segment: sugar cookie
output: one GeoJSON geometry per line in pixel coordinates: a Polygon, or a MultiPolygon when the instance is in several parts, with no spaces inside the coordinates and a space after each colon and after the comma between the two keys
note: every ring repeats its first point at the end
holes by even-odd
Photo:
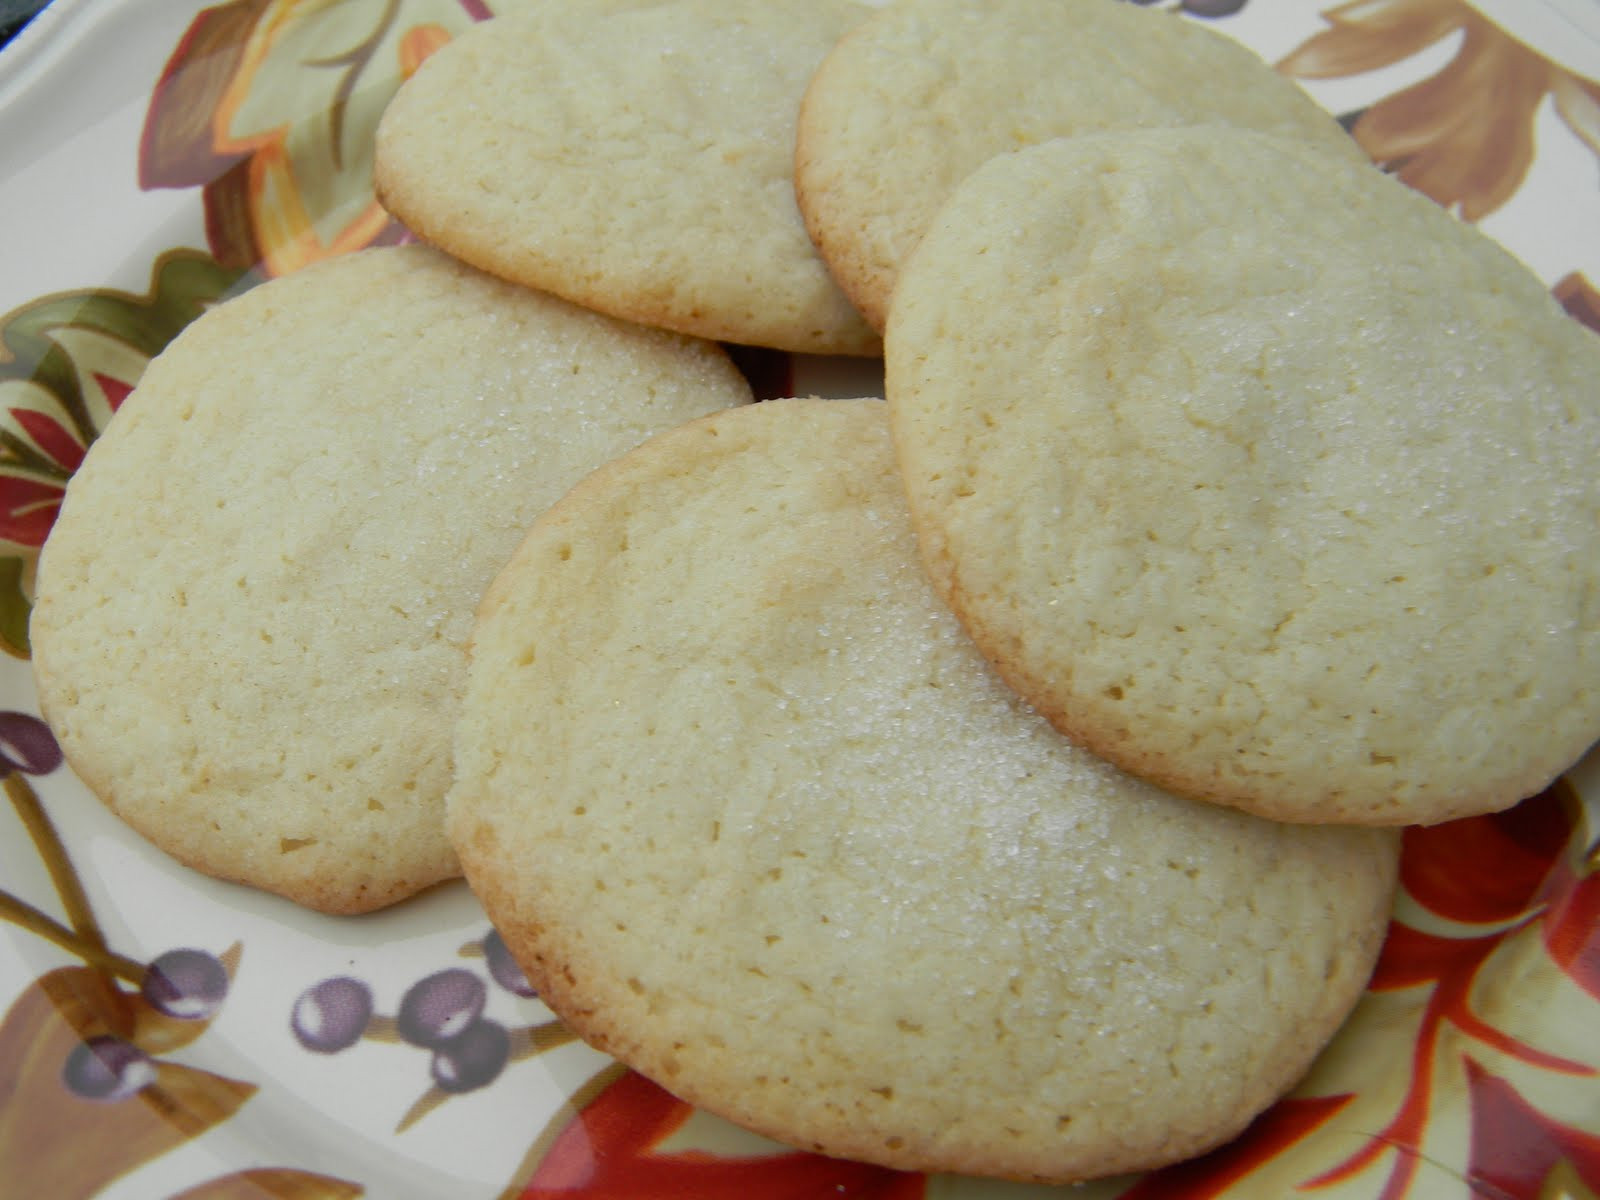
{"type": "Polygon", "coordinates": [[[1275,73],[1250,50],[1211,29],[1163,10],[1145,10],[1122,0],[899,0],[846,36],[824,60],[804,96],[798,131],[796,182],[804,220],[836,277],[876,329],[882,330],[892,288],[903,261],[956,184],[991,156],[1051,138],[1095,131],[1221,121],[1295,137],[1350,158],[1360,153],[1341,128],[1291,81],[1275,73]]]}
{"type": "Polygon", "coordinates": [[[716,346],[623,324],[487,277],[422,246],[370,250],[261,285],[199,318],[154,362],[76,473],[40,562],[32,636],[41,704],[75,771],[124,819],[164,850],[196,868],[336,913],[374,909],[458,872],[443,827],[443,794],[450,777],[449,736],[464,676],[463,644],[482,590],[537,514],[587,471],[658,430],[749,397],[743,380],[716,346]]]}
{"type": "Polygon", "coordinates": [[[1600,729],[1600,406],[1600,341],[1562,312],[1536,278],[1486,237],[1376,170],[1269,137],[1216,126],[1058,141],[993,160],[962,185],[910,262],[894,299],[887,338],[887,386],[911,507],[931,576],[1002,674],[1069,736],[1160,786],[1286,820],[1425,823],[1503,808],[1539,790],[1580,756],[1600,729]]]}
{"type": "Polygon", "coordinates": [[[837,38],[872,10],[848,0],[771,0],[739,6],[710,0],[622,3],[599,0],[551,0],[478,25],[432,56],[399,92],[384,115],[377,139],[376,184],[384,204],[417,234],[481,268],[620,317],[721,340],[817,354],[877,354],[878,339],[835,285],[808,239],[793,196],[794,127],[801,93],[816,64],[837,38]]]}
{"type": "Polygon", "coordinates": [[[1165,795],[1071,746],[999,682],[921,575],[880,401],[780,400],[713,415],[653,439],[579,485],[539,521],[487,594],[474,637],[449,820],[469,881],[547,1003],[582,1035],[688,1100],[795,1146],[902,1167],[1060,1181],[1134,1169],[1193,1155],[1229,1137],[1300,1076],[1361,991],[1386,924],[1398,842],[1393,831],[1285,825],[1165,795]]]}

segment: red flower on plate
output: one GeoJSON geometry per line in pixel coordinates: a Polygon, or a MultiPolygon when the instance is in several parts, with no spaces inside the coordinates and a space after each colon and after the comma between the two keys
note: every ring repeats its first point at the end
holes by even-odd
{"type": "MultiPolygon", "coordinates": [[[[28,713],[0,712],[0,743],[5,744],[0,785],[56,893],[64,921],[18,894],[0,888],[0,921],[53,943],[82,962],[50,970],[26,985],[0,1018],[0,1196],[90,1200],[119,1178],[231,1119],[257,1093],[257,1085],[180,1062],[173,1056],[204,1036],[229,995],[243,951],[238,941],[219,955],[197,947],[176,947],[144,964],[113,950],[60,833],[26,776],[48,775],[62,764],[62,754],[45,723],[28,713]]],[[[345,1180],[294,1169],[260,1168],[210,1180],[182,1193],[189,1200],[219,1200],[266,1195],[301,1200],[350,1200],[364,1189],[345,1180]]]]}

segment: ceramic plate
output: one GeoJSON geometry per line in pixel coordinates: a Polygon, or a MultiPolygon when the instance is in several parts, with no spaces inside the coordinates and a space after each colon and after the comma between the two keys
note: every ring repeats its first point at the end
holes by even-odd
{"type": "MultiPolygon", "coordinates": [[[[1056,1189],[903,1174],[791,1152],[700,1114],[573,1040],[508,967],[472,895],[454,884],[368,918],[328,918],[182,870],[122,827],[71,775],[36,712],[26,640],[33,565],[69,475],[153,355],[203,307],[260,279],[365,245],[402,238],[369,192],[370,142],[378,114],[404,75],[471,22],[489,17],[494,0],[239,0],[203,9],[193,0],[58,0],[0,55],[0,775],[0,1198],[423,1197],[624,1198],[854,1197],[1024,1200],[1056,1189]],[[450,1091],[434,1083],[432,1053],[400,1037],[395,1014],[439,986],[440,972],[483,996],[483,1015],[510,1031],[508,1055],[450,1091]]],[[[1065,1193],[1083,1200],[1168,1197],[1596,1197],[1600,1191],[1600,876],[1596,876],[1600,761],[1592,758],[1550,789],[1506,813],[1407,833],[1401,890],[1383,957],[1356,1013],[1300,1087],[1222,1151],[1154,1175],[1097,1182],[1065,1193]]],[[[1161,0],[1254,48],[1323,101],[1382,166],[1503,242],[1548,284],[1577,321],[1600,325],[1600,6],[1593,0],[1161,0]]],[[[858,394],[862,366],[758,354],[744,358],[762,393],[858,394]]]]}

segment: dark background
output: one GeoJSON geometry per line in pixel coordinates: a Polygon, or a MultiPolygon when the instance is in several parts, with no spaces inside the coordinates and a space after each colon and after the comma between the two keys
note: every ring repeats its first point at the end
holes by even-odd
{"type": "Polygon", "coordinates": [[[44,7],[48,0],[0,0],[0,46],[4,45],[25,25],[32,16],[44,7]]]}

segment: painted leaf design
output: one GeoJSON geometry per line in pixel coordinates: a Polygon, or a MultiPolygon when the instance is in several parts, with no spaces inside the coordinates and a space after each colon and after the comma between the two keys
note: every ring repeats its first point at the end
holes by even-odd
{"type": "Polygon", "coordinates": [[[1455,58],[1436,75],[1371,105],[1350,130],[1373,160],[1390,168],[1405,183],[1473,222],[1500,208],[1520,187],[1534,158],[1534,117],[1550,85],[1551,69],[1545,61],[1484,20],[1473,17],[1463,22],[1465,36],[1455,58]]]}
{"type": "Polygon", "coordinates": [[[86,967],[65,967],[49,973],[27,987],[13,1003],[0,1026],[0,1061],[14,1066],[0,1081],[0,1172],[12,1194],[66,1200],[91,1197],[121,1175],[229,1118],[255,1091],[255,1086],[175,1063],[158,1063],[154,1082],[128,1099],[111,1102],[84,1099],[65,1087],[62,1075],[69,1054],[85,1038],[104,1034],[129,1035],[134,1028],[133,997],[117,989],[103,974],[86,967]]]}
{"type": "Polygon", "coordinates": [[[203,187],[208,238],[218,261],[243,269],[260,264],[267,275],[283,274],[319,259],[404,236],[373,198],[371,175],[374,136],[381,113],[400,83],[433,50],[489,11],[479,0],[346,0],[338,4],[307,4],[286,0],[237,0],[199,15],[169,60],[152,97],[141,143],[142,187],[203,187]]]}
{"type": "Polygon", "coordinates": [[[1580,878],[1566,878],[1556,887],[1542,924],[1545,946],[1550,958],[1591,996],[1600,1002],[1600,875],[1591,872],[1580,878]]]}
{"type": "Polygon", "coordinates": [[[886,1200],[922,1200],[926,1192],[924,1176],[795,1151],[754,1158],[726,1158],[694,1151],[661,1152],[656,1148],[688,1119],[693,1109],[640,1075],[624,1071],[584,1106],[576,1119],[557,1134],[523,1189],[508,1194],[519,1200],[632,1200],[645,1196],[691,1196],[698,1200],[886,1200]]]}
{"type": "MultiPolygon", "coordinates": [[[[1413,971],[1417,979],[1444,979],[1452,963],[1479,963],[1481,947],[1492,948],[1506,933],[1526,925],[1536,926],[1549,959],[1595,999],[1600,1001],[1600,873],[1596,873],[1584,806],[1568,784],[1560,780],[1545,793],[1506,812],[1407,832],[1409,854],[1401,866],[1404,888],[1432,912],[1455,921],[1503,931],[1475,939],[1447,939],[1414,932],[1413,971]],[[1440,864],[1459,864],[1454,871],[1440,864]]],[[[1407,983],[1397,955],[1386,954],[1382,977],[1399,987],[1407,983]]]]}
{"type": "Polygon", "coordinates": [[[346,1200],[363,1195],[365,1190],[361,1185],[327,1176],[289,1169],[270,1168],[238,1172],[183,1191],[170,1200],[294,1200],[346,1200]]]}
{"type": "MultiPolygon", "coordinates": [[[[1559,784],[1543,796],[1500,813],[1433,826],[1408,829],[1401,866],[1401,886],[1430,912],[1459,923],[1497,928],[1526,916],[1574,830],[1573,799],[1566,784],[1559,784]]],[[[1408,968],[1396,955],[1386,955],[1382,970],[1402,985],[1408,968]]]]}
{"type": "Polygon", "coordinates": [[[1469,1177],[1475,1189],[1492,1200],[1514,1200],[1542,1195],[1558,1171],[1574,1176],[1589,1190],[1600,1188],[1600,1136],[1556,1121],[1536,1108],[1507,1082],[1469,1059],[1467,1073],[1472,1112],[1472,1144],[1469,1177]]]}
{"type": "Polygon", "coordinates": [[[0,647],[17,656],[27,656],[28,585],[33,562],[55,518],[65,487],[88,447],[133,388],[148,361],[204,309],[241,284],[241,276],[192,251],[171,251],[156,261],[149,293],[143,297],[108,289],[48,295],[0,317],[0,647]]]}
{"type": "Polygon", "coordinates": [[[173,53],[153,93],[142,132],[139,156],[139,185],[142,189],[199,187],[228,172],[247,156],[242,153],[225,154],[216,147],[212,134],[213,115],[240,66],[248,37],[272,0],[237,0],[203,10],[194,20],[173,53]]]}
{"type": "Polygon", "coordinates": [[[1557,72],[1552,85],[1552,94],[1557,111],[1570,129],[1596,154],[1600,156],[1600,84],[1565,72],[1557,72]]]}
{"type": "Polygon", "coordinates": [[[1547,96],[1572,133],[1600,154],[1600,89],[1540,56],[1481,15],[1466,0],[1358,0],[1322,14],[1330,28],[1313,36],[1279,62],[1279,70],[1304,79],[1344,77],[1392,65],[1459,35],[1451,60],[1434,74],[1342,119],[1366,152],[1410,186],[1473,222],[1501,208],[1524,183],[1535,153],[1535,122],[1547,96]]]}
{"type": "Polygon", "coordinates": [[[1459,27],[1463,11],[1458,0],[1359,0],[1332,8],[1322,15],[1331,28],[1313,36],[1280,62],[1279,69],[1300,78],[1334,78],[1372,71],[1404,59],[1443,39],[1459,27]]]}
{"type": "Polygon", "coordinates": [[[1535,1200],[1600,1200],[1600,1193],[1584,1185],[1577,1177],[1570,1164],[1563,1162],[1556,1167],[1546,1179],[1535,1200]]]}
{"type": "MultiPolygon", "coordinates": [[[[1520,995],[1555,996],[1563,962],[1546,949],[1571,912],[1586,913],[1593,874],[1587,873],[1589,830],[1582,804],[1568,784],[1562,782],[1508,811],[1433,827],[1407,829],[1401,876],[1403,898],[1370,985],[1370,1021],[1363,1044],[1368,1050],[1402,1018],[1413,1022],[1408,1070],[1393,1062],[1385,1067],[1405,1083],[1394,1096],[1357,1095],[1347,1123],[1374,1135],[1361,1148],[1302,1183],[1309,1191],[1344,1184],[1390,1162],[1379,1193],[1386,1200],[1421,1194],[1418,1173],[1430,1154],[1430,1139],[1446,1145],[1464,1134],[1484,1093],[1474,1090],[1474,1056],[1487,1049],[1528,1076],[1564,1080],[1592,1093],[1600,1076],[1593,1052],[1578,1059],[1529,1042],[1510,1025],[1520,995]],[[1514,972],[1519,986],[1507,992],[1489,986],[1503,972],[1514,972]]],[[[1599,1013],[1570,991],[1563,1010],[1541,1009],[1539,1035],[1549,1046],[1580,1047],[1599,1013]]],[[[1478,1138],[1474,1169],[1489,1176],[1510,1168],[1507,1144],[1478,1138]]],[[[1598,933],[1591,923],[1574,940],[1584,947],[1572,957],[1592,963],[1598,933]]],[[[1351,1024],[1360,1027],[1365,1013],[1359,1008],[1351,1024]]]]}
{"type": "Polygon", "coordinates": [[[1562,782],[1507,812],[1407,832],[1396,913],[1369,989],[1347,1024],[1293,1095],[1271,1108],[1235,1141],[1204,1157],[1131,1181],[1118,1200],[1202,1200],[1287,1195],[1347,1200],[1423,1200],[1461,1188],[1447,1176],[1471,1172],[1483,1200],[1528,1200],[1540,1190],[1496,1191],[1490,1183],[1529,1178],[1517,1160],[1531,1143],[1525,1127],[1498,1137],[1476,1132],[1486,1114],[1498,1121],[1504,1096],[1474,1080],[1479,1059],[1506,1073],[1504,1087],[1525,1087],[1523,1121],[1536,1124],[1547,1146],[1538,1168],[1558,1180],[1579,1160],[1577,1135],[1600,1126],[1600,1055],[1589,1034],[1599,1013],[1581,990],[1564,986],[1561,973],[1582,984],[1600,951],[1600,933],[1593,916],[1593,819],[1569,784],[1562,782]],[[1561,1096],[1565,1121],[1586,1110],[1581,1132],[1538,1107],[1561,1096]],[[1521,1012],[1530,995],[1540,999],[1532,1013],[1521,1012]]]}
{"type": "Polygon", "coordinates": [[[1229,1188],[1321,1127],[1350,1101],[1347,1095],[1315,1097],[1289,1097],[1266,1111],[1236,1140],[1204,1156],[1147,1175],[1127,1191],[1119,1194],[1119,1200],[1167,1200],[1179,1196],[1186,1200],[1207,1200],[1224,1195],[1229,1188]]]}

